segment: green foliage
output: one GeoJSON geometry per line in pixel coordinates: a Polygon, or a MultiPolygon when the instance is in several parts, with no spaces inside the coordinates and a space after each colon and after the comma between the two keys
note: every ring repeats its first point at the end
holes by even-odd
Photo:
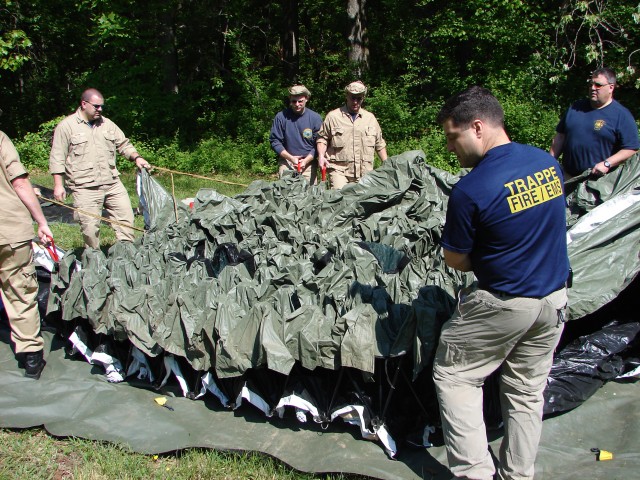
{"type": "Polygon", "coordinates": [[[59,122],[65,117],[62,116],[41,124],[37,132],[26,134],[22,139],[16,140],[12,140],[20,156],[22,164],[29,170],[48,171],[48,163],[54,129],[59,122]]]}
{"type": "Polygon", "coordinates": [[[31,41],[27,36],[25,32],[21,30],[11,30],[0,36],[0,70],[16,71],[30,60],[29,49],[32,45],[31,41]]]}
{"type": "Polygon", "coordinates": [[[416,132],[420,130],[419,120],[413,111],[412,105],[405,99],[407,95],[406,90],[403,91],[401,86],[395,86],[385,83],[378,87],[372,88],[369,95],[366,100],[366,108],[375,114],[383,130],[383,136],[388,141],[395,141],[415,136],[416,132]]]}
{"type": "Polygon", "coordinates": [[[530,101],[525,101],[520,97],[508,97],[500,99],[505,112],[505,125],[511,140],[521,143],[530,144],[545,150],[549,149],[560,116],[559,112],[549,109],[542,108],[538,102],[530,101]]]}
{"type": "MultiPolygon", "coordinates": [[[[73,112],[83,88],[94,86],[103,92],[107,104],[106,115],[118,124],[151,163],[196,171],[251,171],[262,174],[275,172],[276,164],[266,137],[275,113],[282,108],[288,85],[302,82],[313,92],[309,107],[323,115],[344,102],[343,86],[356,78],[347,60],[350,23],[343,0],[297,1],[298,52],[297,71],[289,64],[283,43],[289,11],[281,2],[236,1],[211,3],[158,0],[134,3],[123,0],[34,0],[30,2],[6,2],[0,13],[0,106],[4,111],[2,129],[16,141],[27,165],[45,169],[48,151],[44,119],[73,112]]],[[[442,100],[472,84],[488,86],[504,103],[511,137],[547,148],[559,112],[584,93],[584,77],[603,61],[621,73],[616,96],[634,113],[640,108],[637,39],[640,34],[640,10],[637,1],[602,2],[591,0],[532,2],[505,0],[472,0],[454,3],[437,0],[421,0],[408,7],[404,1],[366,2],[364,32],[370,55],[361,77],[370,89],[366,105],[378,118],[391,151],[423,145],[438,163],[456,169],[456,162],[443,149],[432,120],[442,100]]],[[[123,161],[122,170],[131,169],[131,163],[123,161]]]]}

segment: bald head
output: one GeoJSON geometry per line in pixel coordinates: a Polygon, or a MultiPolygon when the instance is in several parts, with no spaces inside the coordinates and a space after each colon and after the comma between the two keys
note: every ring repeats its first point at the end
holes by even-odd
{"type": "Polygon", "coordinates": [[[94,88],[89,88],[84,91],[81,96],[81,101],[88,102],[92,101],[92,97],[99,97],[102,101],[104,98],[100,91],[94,88]]]}

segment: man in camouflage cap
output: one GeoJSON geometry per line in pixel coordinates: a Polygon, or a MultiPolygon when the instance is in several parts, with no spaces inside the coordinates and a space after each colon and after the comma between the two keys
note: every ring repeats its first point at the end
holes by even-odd
{"type": "Polygon", "coordinates": [[[316,140],[322,121],[319,114],[307,108],[306,105],[311,95],[309,90],[303,85],[294,85],[288,89],[289,94],[288,98],[289,106],[277,114],[274,118],[270,134],[271,147],[279,157],[279,168],[278,172],[280,177],[288,170],[301,171],[303,175],[312,186],[317,180],[316,140]]]}
{"type": "Polygon", "coordinates": [[[368,88],[360,81],[354,81],[345,87],[346,99],[346,104],[328,113],[319,132],[317,143],[318,158],[320,167],[326,166],[332,188],[339,189],[349,183],[355,183],[365,174],[373,169],[374,155],[375,151],[383,162],[387,159],[386,143],[383,139],[381,129],[374,115],[361,107],[368,88]]]}

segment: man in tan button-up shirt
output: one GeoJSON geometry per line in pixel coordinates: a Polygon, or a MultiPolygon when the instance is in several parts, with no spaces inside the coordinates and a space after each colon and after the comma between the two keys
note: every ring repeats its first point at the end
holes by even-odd
{"type": "MultiPolygon", "coordinates": [[[[149,163],[142,157],[116,124],[102,115],[104,98],[97,89],[88,89],[82,93],[80,104],[75,113],[62,120],[55,129],[50,157],[50,171],[54,179],[54,198],[59,201],[64,201],[66,194],[64,180],[74,199],[74,205],[77,209],[100,216],[104,208],[110,217],[117,222],[126,225],[133,225],[134,218],[129,196],[119,177],[119,173],[116,167],[116,152],[135,162],[138,168],[150,168],[149,163]]],[[[99,248],[99,218],[78,213],[77,218],[80,224],[86,247],[99,248]]],[[[133,229],[115,223],[114,228],[117,240],[131,241],[134,239],[133,229]]]]}
{"type": "Polygon", "coordinates": [[[318,134],[317,149],[320,169],[325,165],[332,188],[339,189],[348,183],[355,183],[365,174],[373,169],[374,155],[375,151],[383,162],[387,159],[386,143],[383,139],[381,129],[375,116],[361,107],[368,89],[360,80],[351,83],[345,88],[346,96],[346,101],[345,105],[328,113],[318,134]]]}
{"type": "Polygon", "coordinates": [[[32,241],[34,234],[32,219],[37,222],[37,234],[43,244],[48,244],[53,237],[24,167],[20,161],[18,153],[11,141],[4,133],[0,132],[0,292],[11,330],[11,336],[19,363],[25,370],[25,377],[39,379],[46,363],[43,353],[44,341],[40,332],[40,318],[37,300],[38,286],[35,267],[32,261],[32,241]]]}

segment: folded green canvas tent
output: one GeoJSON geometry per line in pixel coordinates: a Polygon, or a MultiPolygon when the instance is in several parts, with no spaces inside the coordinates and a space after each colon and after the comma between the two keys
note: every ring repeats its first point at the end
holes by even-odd
{"type": "MultiPolygon", "coordinates": [[[[248,402],[269,417],[293,415],[301,421],[312,420],[326,428],[337,418],[358,426],[362,437],[379,441],[391,458],[398,453],[398,442],[417,428],[427,431],[439,421],[429,368],[442,324],[453,312],[457,290],[473,281],[473,275],[456,272],[445,265],[439,243],[449,193],[458,177],[430,166],[420,150],[393,157],[360,181],[339,191],[327,190],[325,185],[312,186],[292,175],[273,182],[257,181],[231,199],[211,189],[200,190],[191,209],[174,200],[145,172],[140,176],[149,229],[136,243],[116,243],[107,253],[86,249],[80,258],[65,255],[51,279],[47,317],[60,317],[65,334],[89,361],[106,365],[108,378],[117,382],[143,370],[146,381],[157,386],[174,374],[183,396],[195,399],[212,397],[230,410],[248,402]]],[[[573,276],[569,307],[571,323],[596,315],[634,282],[640,269],[638,254],[640,238],[640,163],[636,157],[615,172],[597,181],[582,176],[567,184],[568,240],[573,276]]]]}

